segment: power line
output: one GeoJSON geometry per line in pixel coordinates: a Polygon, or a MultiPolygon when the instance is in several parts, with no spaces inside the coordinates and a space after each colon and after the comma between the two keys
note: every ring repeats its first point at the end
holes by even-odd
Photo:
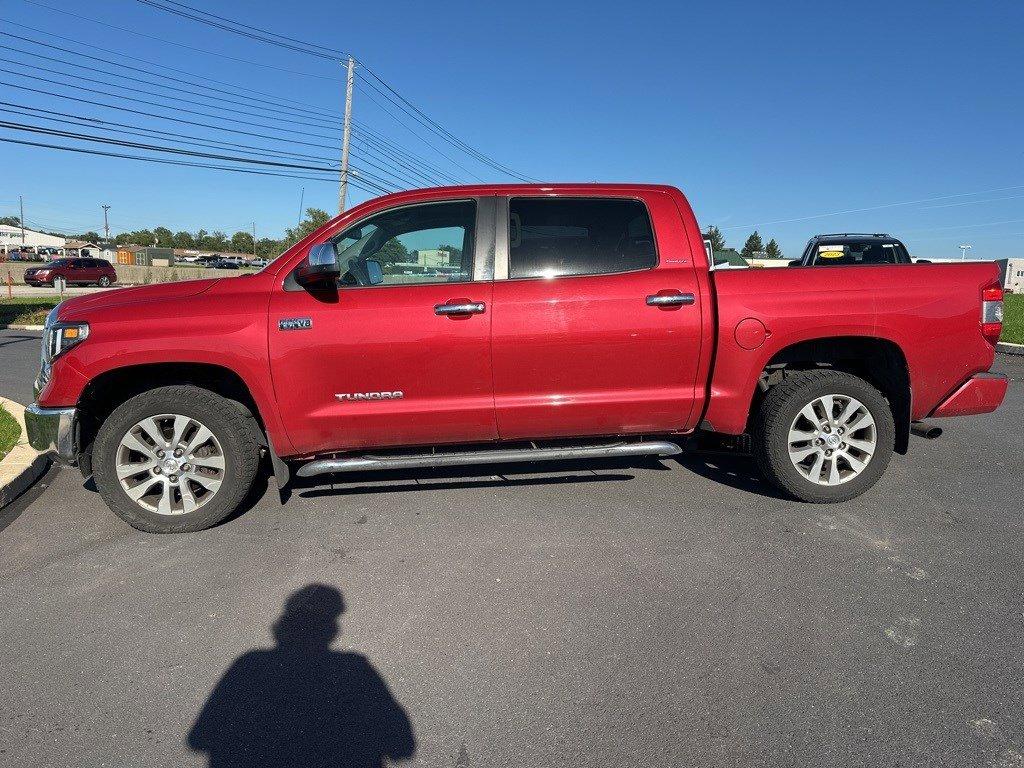
{"type": "MultiPolygon", "coordinates": [[[[324,48],[324,51],[317,51],[301,41],[298,46],[284,41],[283,36],[277,33],[218,16],[186,4],[172,1],[175,8],[153,0],[137,0],[148,6],[252,39],[322,59],[337,61],[349,55],[342,52],[324,48]],[[236,29],[242,25],[246,29],[236,29]]],[[[394,87],[359,60],[360,67],[381,85],[366,81],[367,85],[376,90],[418,122],[433,133],[491,168],[522,181],[535,181],[505,166],[474,148],[429,117],[425,112],[403,96],[394,87]]]]}
{"type": "MultiPolygon", "coordinates": [[[[33,93],[52,96],[63,99],[144,116],[183,124],[195,127],[200,126],[209,129],[275,141],[287,141],[293,144],[333,150],[334,147],[293,139],[272,136],[231,128],[172,117],[134,109],[109,103],[99,102],[12,83],[0,80],[0,85],[4,85],[33,93]]],[[[66,85],[61,82],[57,85],[66,85]]]]}
{"type": "Polygon", "coordinates": [[[416,164],[430,171],[434,174],[444,179],[447,183],[456,184],[461,183],[449,173],[432,164],[420,156],[412,153],[380,134],[370,130],[358,121],[352,120],[357,135],[361,136],[372,143],[378,144],[385,150],[393,153],[397,156],[408,160],[408,162],[416,164]]]}
{"type": "Polygon", "coordinates": [[[483,182],[483,179],[478,176],[453,158],[443,152],[417,133],[413,128],[408,125],[392,112],[382,105],[372,95],[361,89],[364,96],[368,98],[374,103],[386,114],[407,130],[414,136],[435,152],[462,170],[466,172],[469,176],[478,181],[483,182]]]}
{"type": "MultiPolygon", "coordinates": [[[[223,115],[212,114],[186,108],[176,105],[170,105],[109,92],[62,82],[42,77],[0,67],[1,72],[33,80],[66,87],[74,87],[76,90],[111,97],[164,109],[172,108],[179,112],[215,119],[223,119],[223,115]]],[[[249,124],[256,127],[265,128],[283,133],[289,133],[316,138],[334,139],[334,136],[282,128],[262,123],[250,122],[249,124]]],[[[235,110],[223,110],[229,114],[234,113],[249,117],[249,113],[242,113],[235,110]]],[[[69,78],[73,75],[64,75],[69,78]]]]}
{"type": "MultiPolygon", "coordinates": [[[[0,110],[60,123],[71,121],[108,132],[162,139],[170,138],[178,139],[181,143],[216,149],[226,148],[260,156],[287,157],[302,160],[312,160],[323,163],[337,163],[337,161],[320,157],[280,151],[271,151],[249,145],[212,140],[206,140],[190,135],[152,129],[123,127],[123,124],[33,107],[0,101],[0,110]],[[59,117],[48,117],[53,114],[59,117]],[[38,112],[46,114],[34,114],[38,112]]],[[[417,184],[365,158],[359,152],[358,159],[362,162],[386,172],[400,183],[414,188],[417,184]]],[[[370,179],[376,178],[374,173],[353,164],[354,171],[370,179]]],[[[393,184],[393,182],[385,179],[377,179],[384,184],[393,184]]],[[[328,168],[332,173],[336,173],[338,168],[328,168]]]]}
{"type": "Polygon", "coordinates": [[[336,62],[344,58],[348,58],[348,54],[333,51],[325,48],[323,52],[318,52],[302,41],[297,41],[298,45],[283,41],[293,39],[274,33],[264,32],[255,27],[245,25],[178,3],[173,4],[193,11],[197,14],[205,14],[200,16],[173,8],[164,6],[151,0],[138,0],[143,4],[188,19],[196,21],[255,40],[277,46],[282,48],[336,62]],[[228,24],[246,27],[251,30],[258,30],[254,33],[238,29],[228,24]],[[224,24],[215,19],[221,19],[230,23],[224,24]]]}
{"type": "MultiPolygon", "coordinates": [[[[333,183],[335,179],[329,179],[276,172],[192,162],[187,161],[122,154],[96,150],[0,137],[0,142],[58,150],[90,155],[119,158],[161,164],[227,171],[255,175],[302,179],[316,181],[325,181],[333,183]]],[[[349,183],[373,195],[374,191],[353,180],[349,183]]]]}
{"type": "Polygon", "coordinates": [[[103,126],[114,126],[101,128],[107,132],[143,136],[149,138],[175,138],[181,143],[210,148],[225,148],[238,150],[250,154],[281,157],[290,157],[294,159],[313,160],[328,163],[337,163],[336,160],[298,153],[260,148],[249,145],[221,141],[151,128],[134,127],[130,128],[120,123],[9,102],[0,101],[0,111],[7,111],[53,122],[72,122],[90,127],[99,128],[103,126]]]}
{"type": "MultiPolygon", "coordinates": [[[[211,12],[194,8],[183,3],[172,0],[164,0],[165,3],[187,9],[204,15],[222,21],[263,34],[270,34],[265,30],[239,22],[226,17],[220,16],[211,12]]],[[[277,37],[310,48],[318,48],[327,53],[336,57],[347,58],[348,54],[331,48],[307,41],[289,37],[280,33],[272,33],[277,37]]]]}
{"type": "MultiPolygon", "coordinates": [[[[219,108],[225,103],[249,107],[250,103],[237,101],[219,96],[198,95],[184,88],[157,83],[128,75],[61,60],[8,46],[8,50],[44,59],[53,63],[59,63],[89,72],[103,74],[119,79],[186,94],[190,97],[190,102],[200,97],[204,99],[216,99],[217,103],[196,102],[201,105],[219,108]]],[[[52,69],[32,63],[0,57],[0,61],[40,71],[94,83],[157,96],[161,98],[181,98],[152,94],[151,90],[142,89],[70,73],[57,69],[52,69]]],[[[319,118],[320,122],[310,122],[296,117],[286,110],[264,107],[264,111],[288,115],[289,122],[316,128],[331,128],[334,124],[324,118],[319,118]]],[[[257,117],[266,116],[259,112],[249,112],[231,108],[231,112],[257,117]]]]}
{"type": "Polygon", "coordinates": [[[336,169],[320,166],[302,165],[211,153],[198,152],[191,150],[128,141],[87,134],[16,123],[0,120],[0,128],[4,128],[47,135],[101,143],[122,147],[171,153],[185,156],[219,160],[301,170],[327,172],[333,173],[336,169]]]}
{"type": "Polygon", "coordinates": [[[235,57],[218,52],[211,51],[180,43],[104,22],[42,3],[37,0],[22,0],[28,3],[48,10],[119,31],[175,46],[180,48],[245,64],[280,71],[290,74],[329,80],[334,80],[334,77],[283,68],[252,60],[235,57]]]}
{"type": "MultiPolygon", "coordinates": [[[[328,167],[303,165],[219,154],[199,152],[172,147],[153,145],[108,138],[91,134],[86,134],[8,122],[0,120],[0,127],[34,133],[106,144],[115,146],[147,150],[208,159],[220,160],[271,167],[335,173],[336,169],[328,167]]],[[[388,182],[364,171],[357,171],[364,183],[377,188],[379,192],[388,193],[394,191],[386,186],[388,182]]]]}
{"type": "MultiPolygon", "coordinates": [[[[128,64],[76,51],[75,57],[117,66],[145,74],[160,77],[194,87],[217,93],[245,97],[246,93],[258,96],[266,102],[292,110],[296,110],[316,116],[323,114],[323,110],[315,110],[298,101],[214,79],[151,61],[133,58],[134,62],[142,61],[159,70],[155,72],[128,64]],[[202,78],[203,82],[199,83],[192,80],[185,80],[165,74],[173,72],[195,78],[202,78]],[[211,87],[209,83],[227,86],[233,90],[227,90],[211,87]]],[[[4,19],[3,22],[45,35],[50,38],[50,42],[0,31],[0,35],[42,46],[51,46],[54,39],[78,44],[80,40],[55,34],[49,31],[4,19]]]]}
{"type": "MultiPolygon", "coordinates": [[[[208,159],[220,160],[271,167],[324,172],[333,174],[337,169],[326,167],[294,164],[219,154],[199,152],[172,147],[139,143],[87,134],[7,122],[0,120],[0,127],[9,129],[106,144],[115,146],[147,150],[208,159]]],[[[379,192],[388,193],[395,191],[385,185],[393,183],[356,168],[356,172],[364,183],[377,188],[379,192]]]]}

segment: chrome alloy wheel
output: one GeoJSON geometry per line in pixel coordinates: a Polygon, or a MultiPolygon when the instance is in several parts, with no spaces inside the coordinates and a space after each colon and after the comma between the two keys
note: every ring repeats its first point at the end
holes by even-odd
{"type": "Polygon", "coordinates": [[[833,394],[818,397],[801,409],[791,424],[788,439],[789,457],[795,467],[805,478],[819,485],[832,486],[847,482],[860,475],[867,466],[876,450],[878,437],[874,419],[866,406],[856,399],[846,395],[833,394]]]}
{"type": "Polygon", "coordinates": [[[190,513],[204,506],[215,496],[226,476],[225,456],[220,443],[211,431],[196,419],[178,414],[162,414],[143,419],[130,428],[122,438],[116,451],[115,468],[118,479],[125,493],[143,508],[161,515],[177,515],[190,513]]]}

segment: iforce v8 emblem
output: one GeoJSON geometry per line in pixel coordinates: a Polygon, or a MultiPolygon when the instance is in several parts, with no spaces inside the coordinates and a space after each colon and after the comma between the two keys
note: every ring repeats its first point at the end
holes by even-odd
{"type": "Polygon", "coordinates": [[[302,330],[311,329],[312,325],[312,318],[304,317],[298,318],[286,318],[279,320],[279,330],[285,331],[288,330],[302,330]]]}

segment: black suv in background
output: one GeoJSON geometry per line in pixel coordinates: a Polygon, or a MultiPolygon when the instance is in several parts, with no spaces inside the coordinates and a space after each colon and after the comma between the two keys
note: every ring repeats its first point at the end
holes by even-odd
{"type": "Polygon", "coordinates": [[[789,266],[816,266],[870,264],[910,264],[912,260],[904,244],[889,234],[867,234],[839,233],[816,235],[810,239],[800,259],[791,262],[789,266]]]}

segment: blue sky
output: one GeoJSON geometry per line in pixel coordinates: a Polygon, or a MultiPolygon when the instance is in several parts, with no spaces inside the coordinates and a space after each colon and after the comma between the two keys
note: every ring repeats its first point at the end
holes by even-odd
{"type": "MultiPolygon", "coordinates": [[[[1024,4],[987,2],[729,3],[516,2],[470,3],[188,0],[210,12],[333,48],[351,51],[411,101],[466,142],[529,177],[560,181],[651,181],[678,185],[687,193],[702,225],[717,224],[737,248],[755,227],[796,257],[809,236],[822,231],[887,231],[902,237],[916,256],[955,257],[964,241],[977,257],[1024,256],[1024,45],[1024,4]]],[[[0,143],[5,182],[0,193],[0,215],[17,214],[17,195],[25,195],[27,221],[69,230],[102,228],[101,203],[109,204],[113,232],[155,226],[232,231],[256,225],[259,236],[276,236],[297,220],[301,188],[306,204],[336,211],[335,184],[168,167],[0,143]]],[[[11,21],[69,39],[52,41],[54,56],[78,51],[142,66],[167,65],[225,83],[301,101],[341,124],[342,66],[269,46],[155,10],[134,0],[38,0],[86,18],[76,18],[21,0],[5,0],[0,9],[0,31],[42,38],[11,21]],[[91,23],[87,18],[177,42],[174,46],[91,23]],[[263,64],[259,66],[198,52],[185,45],[263,64]]],[[[509,180],[434,139],[428,143],[395,122],[356,88],[355,118],[391,140],[467,180],[473,179],[435,152],[434,144],[484,180],[509,180]]],[[[1,86],[5,101],[110,119],[111,112],[1,86]]],[[[5,46],[36,50],[37,54],[2,53],[27,64],[73,70],[45,59],[49,49],[0,37],[5,46]]],[[[216,136],[213,132],[114,113],[113,119],[193,135],[216,136]]],[[[0,128],[0,137],[73,144],[63,139],[39,138],[0,128]]],[[[34,87],[48,86],[0,72],[0,80],[34,87]]],[[[285,114],[267,114],[263,122],[293,128],[285,114]]],[[[0,111],[0,120],[31,121],[0,111]]]]}

